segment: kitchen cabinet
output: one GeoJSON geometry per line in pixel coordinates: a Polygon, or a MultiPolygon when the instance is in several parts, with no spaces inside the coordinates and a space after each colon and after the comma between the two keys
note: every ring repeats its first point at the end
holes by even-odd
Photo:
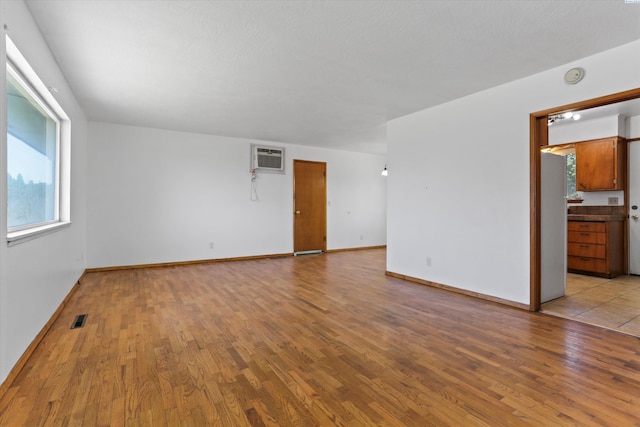
{"type": "Polygon", "coordinates": [[[593,191],[624,190],[626,186],[626,175],[627,153],[626,139],[619,137],[612,137],[601,139],[578,142],[575,144],[576,156],[576,191],[593,191]]]}
{"type": "Polygon", "coordinates": [[[624,245],[623,229],[624,221],[577,221],[569,220],[568,225],[568,244],[567,248],[568,260],[568,268],[570,272],[593,275],[610,278],[623,274],[624,263],[623,262],[624,245]]]}

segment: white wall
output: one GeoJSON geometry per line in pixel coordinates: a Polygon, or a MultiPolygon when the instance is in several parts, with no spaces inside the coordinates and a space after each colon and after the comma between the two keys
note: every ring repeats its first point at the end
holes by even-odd
{"type": "Polygon", "coordinates": [[[563,144],[616,136],[625,136],[624,123],[624,119],[621,120],[619,115],[604,117],[582,121],[572,121],[568,124],[553,125],[549,127],[549,145],[563,144]]]}
{"type": "Polygon", "coordinates": [[[581,192],[582,198],[583,199],[582,203],[576,204],[568,204],[571,206],[608,206],[610,197],[618,197],[618,203],[612,206],[620,206],[624,205],[624,191],[620,190],[618,191],[597,191],[581,192]]]}
{"type": "Polygon", "coordinates": [[[380,175],[386,160],[380,156],[260,141],[261,144],[285,146],[286,174],[259,173],[256,183],[259,201],[250,201],[250,144],[259,141],[92,122],[89,127],[88,188],[89,186],[88,267],[117,266],[288,253],[293,251],[293,217],[292,170],[293,158],[327,162],[327,249],[334,249],[381,245],[386,244],[386,179],[380,175]]]}
{"type": "MultiPolygon", "coordinates": [[[[22,1],[2,1],[2,23],[8,28],[6,32],[45,84],[61,89],[55,98],[71,119],[71,226],[9,248],[6,243],[0,244],[0,382],[4,381],[11,369],[69,292],[85,268],[86,240],[86,193],[85,166],[87,126],[85,117],[26,7],[22,1]]],[[[0,133],[2,137],[0,167],[0,188],[6,188],[6,118],[3,112],[0,133]]],[[[3,65],[2,72],[3,79],[0,102],[4,105],[6,96],[5,71],[3,65]]],[[[6,207],[6,191],[0,191],[0,206],[6,207]]],[[[0,224],[6,224],[6,208],[0,210],[0,224]]],[[[6,53],[5,37],[3,33],[1,42],[3,59],[6,53]]]]}
{"type": "Polygon", "coordinates": [[[627,118],[625,128],[626,126],[626,137],[630,139],[636,138],[640,138],[640,116],[636,116],[627,118]]]}
{"type": "Polygon", "coordinates": [[[529,230],[529,115],[533,112],[630,89],[640,87],[640,40],[632,43],[541,73],[438,106],[393,120],[388,123],[388,229],[387,270],[525,304],[529,304],[529,230]],[[566,85],[563,81],[564,72],[574,66],[580,66],[586,69],[586,78],[576,86],[566,85]],[[431,266],[427,266],[426,258],[431,257],[431,266]]]}

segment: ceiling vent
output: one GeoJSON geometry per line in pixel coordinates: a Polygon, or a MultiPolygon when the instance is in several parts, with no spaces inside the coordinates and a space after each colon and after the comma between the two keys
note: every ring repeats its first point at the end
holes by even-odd
{"type": "Polygon", "coordinates": [[[284,148],[252,145],[251,147],[252,157],[252,165],[251,169],[255,169],[257,171],[261,171],[284,172],[284,148]]]}

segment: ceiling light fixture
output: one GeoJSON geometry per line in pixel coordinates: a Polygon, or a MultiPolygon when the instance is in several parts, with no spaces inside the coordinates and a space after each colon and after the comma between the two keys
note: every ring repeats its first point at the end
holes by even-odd
{"type": "Polygon", "coordinates": [[[387,166],[386,164],[381,174],[383,176],[387,176],[388,174],[387,166]]]}
{"type": "Polygon", "coordinates": [[[548,125],[550,126],[554,123],[560,121],[568,119],[579,120],[581,117],[581,115],[576,113],[568,112],[567,112],[560,114],[550,115],[548,118],[548,125]]]}

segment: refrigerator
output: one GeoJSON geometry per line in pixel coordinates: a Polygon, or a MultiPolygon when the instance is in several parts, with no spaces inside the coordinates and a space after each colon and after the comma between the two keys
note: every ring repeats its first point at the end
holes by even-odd
{"type": "Polygon", "coordinates": [[[542,152],[541,157],[541,286],[541,302],[546,302],[561,297],[565,295],[567,271],[567,210],[566,195],[567,187],[566,160],[565,156],[542,152]]]}

